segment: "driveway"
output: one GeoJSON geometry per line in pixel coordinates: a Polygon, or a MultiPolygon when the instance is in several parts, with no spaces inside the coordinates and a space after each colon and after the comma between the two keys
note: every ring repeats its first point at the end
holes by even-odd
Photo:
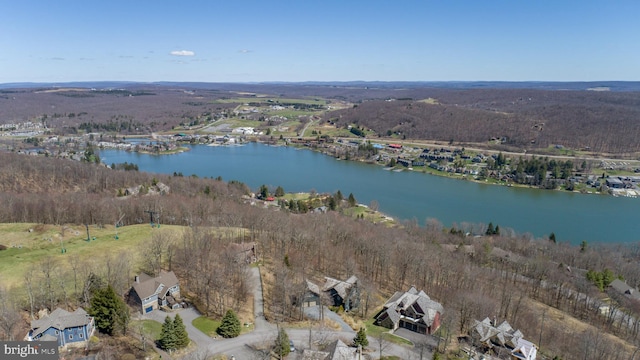
{"type": "Polygon", "coordinates": [[[156,310],[150,313],[141,316],[142,319],[153,320],[163,324],[167,315],[168,316],[174,319],[176,314],[180,314],[183,320],[186,329],[190,339],[196,343],[200,347],[205,347],[213,343],[213,339],[196,328],[192,325],[192,321],[201,315],[194,307],[185,309],[181,309],[170,312],[165,312],[160,310],[156,310]]]}
{"type": "MultiPolygon", "coordinates": [[[[329,309],[328,307],[324,306],[324,313],[325,317],[334,321],[341,326],[341,331],[346,332],[352,332],[353,330],[339,315],[329,309]]],[[[320,319],[319,309],[319,305],[308,307],[304,307],[304,312],[306,316],[312,319],[316,320],[320,319]]]]}

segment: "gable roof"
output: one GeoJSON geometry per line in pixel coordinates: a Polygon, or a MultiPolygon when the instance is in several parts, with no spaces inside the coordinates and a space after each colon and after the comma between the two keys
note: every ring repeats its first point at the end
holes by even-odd
{"type": "Polygon", "coordinates": [[[329,277],[325,277],[325,283],[322,290],[325,291],[329,291],[333,288],[344,300],[347,296],[347,291],[355,284],[356,284],[358,280],[356,276],[352,276],[345,281],[343,281],[329,277]]]}
{"type": "Polygon", "coordinates": [[[91,317],[87,314],[85,310],[81,308],[77,309],[72,313],[60,308],[57,308],[49,315],[37,320],[32,321],[31,326],[33,332],[31,336],[37,336],[52,327],[61,331],[68,328],[83,326],[87,325],[91,321],[91,317]]]}
{"type": "Polygon", "coordinates": [[[490,319],[488,317],[481,321],[476,321],[474,328],[480,337],[480,341],[488,344],[492,342],[496,343],[502,346],[508,346],[512,348],[516,347],[519,341],[523,339],[523,333],[519,330],[514,330],[506,320],[497,326],[493,326],[490,319]]]}
{"type": "Polygon", "coordinates": [[[640,292],[639,292],[634,288],[630,286],[623,281],[619,279],[616,279],[610,283],[610,285],[613,289],[622,294],[630,298],[635,299],[640,299],[640,292]]]}
{"type": "Polygon", "coordinates": [[[159,276],[155,278],[152,278],[145,274],[140,274],[138,282],[133,283],[133,288],[140,298],[140,299],[144,299],[156,294],[160,294],[167,289],[179,284],[177,277],[173,271],[168,272],[161,270],[159,276]]]}
{"type": "Polygon", "coordinates": [[[437,317],[437,313],[443,313],[444,310],[441,304],[429,298],[429,296],[423,291],[419,291],[412,286],[407,292],[397,292],[384,304],[384,310],[377,316],[377,320],[382,321],[388,317],[395,325],[400,319],[400,315],[401,311],[405,311],[411,308],[427,326],[431,326],[437,317]]]}

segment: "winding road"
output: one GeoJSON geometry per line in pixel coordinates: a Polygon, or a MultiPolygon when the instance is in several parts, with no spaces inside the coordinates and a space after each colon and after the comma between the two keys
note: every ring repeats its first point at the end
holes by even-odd
{"type": "MultiPolygon", "coordinates": [[[[196,343],[198,352],[209,355],[225,354],[229,358],[234,357],[238,360],[251,359],[269,359],[268,355],[260,353],[256,348],[265,348],[274,343],[278,331],[277,326],[267,321],[264,316],[264,305],[262,285],[259,268],[253,267],[250,272],[254,288],[254,323],[255,327],[253,331],[230,339],[214,339],[203,333],[192,325],[192,321],[200,315],[195,308],[189,308],[170,313],[156,311],[142,316],[142,318],[154,320],[162,323],[167,315],[174,317],[178,312],[183,319],[187,331],[191,340],[196,343]]],[[[286,358],[295,360],[304,348],[313,348],[315,343],[332,341],[339,339],[348,344],[355,336],[355,332],[336,314],[325,308],[325,315],[341,325],[340,331],[315,326],[307,328],[286,328],[288,336],[294,343],[298,351],[292,353],[286,358]]],[[[412,347],[384,342],[382,355],[394,355],[406,360],[420,358],[418,350],[412,347]]],[[[369,337],[369,348],[374,359],[378,357],[380,347],[376,339],[369,337]]],[[[318,311],[317,307],[306,310],[309,317],[314,318],[318,311]]],[[[423,353],[423,359],[431,359],[431,353],[423,353]]]]}

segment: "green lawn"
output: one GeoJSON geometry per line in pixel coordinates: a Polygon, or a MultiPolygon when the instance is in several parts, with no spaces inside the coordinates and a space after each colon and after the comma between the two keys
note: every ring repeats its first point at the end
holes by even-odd
{"type": "Polygon", "coordinates": [[[220,320],[213,320],[208,318],[204,316],[200,316],[192,321],[192,325],[204,333],[211,337],[216,336],[216,329],[220,326],[221,322],[220,320]]]}
{"type": "Polygon", "coordinates": [[[412,342],[406,339],[400,337],[393,334],[389,333],[389,329],[384,327],[378,326],[374,324],[374,319],[372,318],[365,322],[367,336],[373,338],[379,338],[382,336],[386,340],[398,344],[404,345],[408,345],[412,346],[413,344],[412,342]]]}
{"type": "MultiPolygon", "coordinates": [[[[192,321],[192,325],[204,333],[211,337],[217,336],[216,330],[221,325],[221,320],[215,320],[208,318],[204,316],[200,316],[192,321]]],[[[242,323],[241,330],[241,334],[247,333],[253,331],[254,327],[254,324],[246,325],[242,323]]]]}
{"type": "Polygon", "coordinates": [[[30,224],[21,224],[0,224],[0,243],[9,248],[0,252],[0,263],[1,285],[10,288],[21,283],[27,270],[37,268],[37,264],[46,258],[51,258],[55,261],[64,269],[70,268],[68,258],[76,256],[83,260],[92,259],[103,259],[106,254],[118,254],[124,252],[131,254],[135,258],[141,250],[143,242],[149,240],[154,232],[166,232],[179,231],[180,226],[171,226],[163,225],[159,228],[153,228],[148,224],[134,225],[118,228],[118,240],[115,239],[115,230],[112,224],[103,227],[89,226],[91,241],[86,241],[87,234],[85,226],[69,226],[65,228],[63,237],[61,226],[30,224]]]}
{"type": "Polygon", "coordinates": [[[142,330],[145,335],[151,339],[158,340],[160,336],[162,328],[162,324],[156,321],[152,320],[135,320],[131,322],[130,327],[139,331],[140,326],[142,326],[142,330]]]}

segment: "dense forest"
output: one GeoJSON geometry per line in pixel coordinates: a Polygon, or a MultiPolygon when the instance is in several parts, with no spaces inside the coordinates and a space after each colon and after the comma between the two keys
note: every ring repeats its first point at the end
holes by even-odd
{"type": "Polygon", "coordinates": [[[489,143],[493,140],[507,149],[538,149],[558,145],[570,148],[617,154],[635,153],[640,150],[637,139],[640,134],[640,124],[636,121],[640,116],[640,93],[615,93],[532,90],[492,90],[432,90],[412,93],[415,97],[364,101],[351,108],[325,114],[325,120],[340,126],[358,125],[372,130],[380,136],[392,136],[409,139],[429,139],[459,143],[489,143]],[[430,97],[431,101],[419,101],[430,97]]]}
{"type": "MultiPolygon", "coordinates": [[[[145,210],[162,211],[162,224],[187,225],[177,238],[163,238],[161,231],[148,240],[152,250],[145,259],[131,259],[123,254],[109,254],[83,268],[80,282],[84,284],[97,275],[122,295],[134,273],[141,269],[152,273],[161,268],[174,270],[184,283],[184,292],[193,295],[205,311],[222,316],[227,308],[238,308],[245,302],[248,289],[246,267],[239,266],[225,250],[231,242],[255,241],[264,262],[263,271],[273,275],[267,281],[267,317],[288,321],[301,319],[300,309],[289,300],[301,295],[305,279],[326,276],[345,278],[354,274],[361,280],[363,303],[352,316],[370,318],[389,295],[414,285],[442,303],[445,309],[442,334],[451,346],[470,331],[474,319],[480,320],[488,316],[507,320],[533,341],[540,344],[542,353],[567,359],[628,359],[637,344],[640,327],[640,304],[611,290],[607,284],[615,277],[623,278],[632,287],[640,286],[640,248],[637,244],[613,245],[585,244],[572,246],[552,236],[547,239],[532,239],[526,236],[503,237],[495,230],[482,237],[465,237],[462,223],[458,229],[445,229],[433,218],[423,228],[411,221],[392,227],[349,217],[335,211],[319,214],[297,214],[280,207],[263,208],[245,203],[243,196],[251,190],[236,182],[115,170],[93,164],[5,153],[0,153],[0,192],[0,222],[26,222],[61,226],[65,224],[111,224],[123,215],[123,225],[147,222],[145,210]],[[161,183],[170,190],[154,194],[118,197],[119,189],[161,183]]],[[[35,272],[28,278],[34,289],[50,289],[31,293],[26,289],[11,289],[13,303],[4,302],[0,312],[0,337],[12,337],[11,305],[23,309],[51,307],[68,302],[83,304],[87,299],[83,285],[74,290],[52,282],[45,272],[35,272]]],[[[70,257],[65,260],[54,258],[46,268],[55,270],[57,261],[77,261],[70,257]]]]}

